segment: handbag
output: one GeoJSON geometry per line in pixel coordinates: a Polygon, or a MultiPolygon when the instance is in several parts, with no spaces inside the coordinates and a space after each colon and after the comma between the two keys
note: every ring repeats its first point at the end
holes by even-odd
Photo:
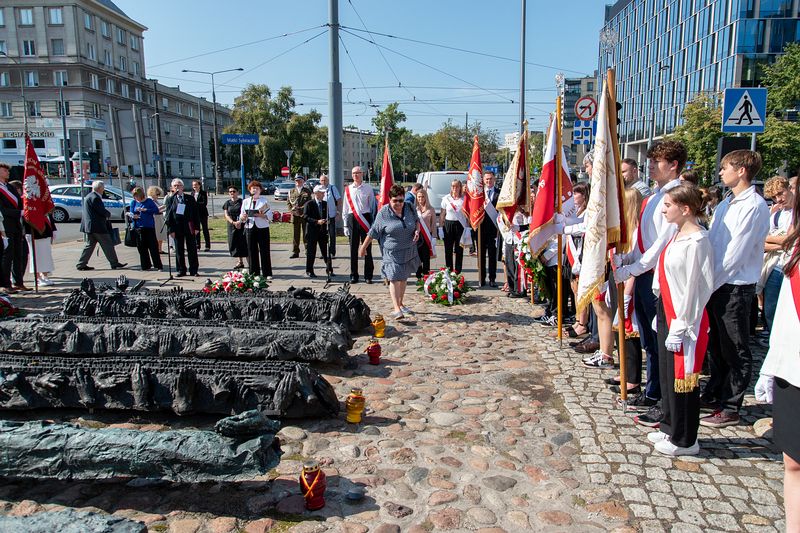
{"type": "Polygon", "coordinates": [[[128,221],[126,224],[126,230],[125,234],[124,241],[125,246],[130,247],[138,247],[139,234],[138,230],[128,221]]]}
{"type": "Polygon", "coordinates": [[[107,233],[108,232],[111,238],[112,244],[116,246],[117,245],[121,244],[119,228],[114,228],[111,223],[108,219],[106,222],[107,233]]]}

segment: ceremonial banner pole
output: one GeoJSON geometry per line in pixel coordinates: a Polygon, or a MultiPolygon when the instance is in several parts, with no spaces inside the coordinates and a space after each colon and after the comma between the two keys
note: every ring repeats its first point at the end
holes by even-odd
{"type": "MultiPolygon", "coordinates": [[[[627,381],[625,359],[625,320],[624,297],[624,283],[616,283],[617,297],[619,361],[620,371],[620,398],[623,411],[626,409],[627,401],[627,381]]],[[[617,133],[617,118],[615,72],[612,68],[607,70],[607,89],[609,94],[608,117],[609,128],[611,132],[611,141],[613,146],[614,162],[616,172],[615,176],[621,176],[619,144],[617,133]]]]}
{"type": "Polygon", "coordinates": [[[478,269],[479,285],[483,281],[484,277],[484,272],[483,255],[481,247],[481,224],[479,224],[476,230],[477,238],[476,250],[478,257],[477,265],[478,269]]]}
{"type": "MultiPolygon", "coordinates": [[[[562,209],[562,188],[561,155],[563,150],[562,146],[561,123],[562,119],[561,112],[561,104],[562,96],[558,95],[556,105],[556,120],[552,127],[556,127],[557,136],[556,145],[556,156],[554,162],[555,166],[556,186],[556,213],[561,213],[562,209]]],[[[562,244],[562,233],[557,234],[557,246],[558,250],[557,263],[557,333],[559,341],[559,346],[563,348],[563,300],[562,296],[563,292],[562,267],[563,269],[562,244]]]]}

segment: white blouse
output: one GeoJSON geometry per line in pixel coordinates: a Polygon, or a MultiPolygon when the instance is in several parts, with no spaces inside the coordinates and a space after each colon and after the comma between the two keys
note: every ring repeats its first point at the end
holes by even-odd
{"type": "Polygon", "coordinates": [[[457,199],[448,194],[442,200],[441,205],[441,209],[445,210],[445,220],[454,221],[460,221],[459,215],[462,209],[464,201],[464,195],[457,199]]]}
{"type": "Polygon", "coordinates": [[[761,370],[761,374],[782,378],[796,387],[800,387],[800,344],[797,339],[797,333],[800,329],[800,321],[793,297],[790,279],[784,277],[777,302],[777,306],[770,337],[770,346],[761,370]]]}
{"type": "Polygon", "coordinates": [[[265,214],[265,218],[249,216],[245,222],[245,228],[251,228],[254,226],[258,228],[269,228],[270,222],[269,222],[272,218],[272,213],[269,205],[267,201],[264,197],[259,197],[254,203],[254,197],[250,196],[243,200],[242,207],[242,211],[243,215],[247,210],[257,210],[261,211],[265,214]]]}

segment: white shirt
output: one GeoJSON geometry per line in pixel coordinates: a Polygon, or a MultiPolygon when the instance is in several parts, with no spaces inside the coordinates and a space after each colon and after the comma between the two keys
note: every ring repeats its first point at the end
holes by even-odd
{"type": "Polygon", "coordinates": [[[558,248],[557,237],[553,235],[547,242],[545,248],[542,253],[542,257],[545,263],[545,266],[551,267],[553,266],[557,266],[558,260],[558,248]]]}
{"type": "Polygon", "coordinates": [[[267,201],[263,196],[254,201],[254,197],[250,196],[243,200],[242,207],[242,212],[244,213],[248,210],[256,210],[263,211],[266,218],[250,216],[250,214],[245,222],[245,228],[250,228],[254,227],[261,228],[269,228],[272,213],[269,205],[267,201]]]}
{"type": "MultiPolygon", "coordinates": [[[[639,226],[634,237],[638,239],[638,233],[642,236],[641,240],[645,251],[637,258],[638,253],[631,253],[624,255],[623,263],[630,263],[629,273],[634,276],[638,276],[654,268],[657,264],[661,251],[677,232],[676,224],[667,223],[662,212],[666,192],[680,185],[681,181],[677,178],[665,184],[663,188],[657,188],[649,198],[641,216],[639,226]]],[[[639,252],[638,243],[634,245],[635,252],[639,252]]]]}
{"type": "Polygon", "coordinates": [[[446,211],[445,220],[454,221],[460,221],[459,215],[462,209],[464,201],[464,196],[462,195],[459,199],[455,199],[449,194],[442,199],[441,208],[446,211]]]}
{"type": "Polygon", "coordinates": [[[730,196],[721,202],[717,208],[709,233],[709,237],[714,251],[714,290],[725,284],[742,285],[756,284],[759,280],[763,259],[763,247],[769,228],[769,211],[763,198],[757,194],[755,187],[751,186],[737,196],[730,196]]]}
{"type": "Polygon", "coordinates": [[[328,218],[335,218],[337,211],[337,203],[341,198],[341,196],[336,188],[334,184],[329,184],[323,188],[325,191],[323,199],[327,205],[328,214],[328,218]]]}
{"type": "MultiPolygon", "coordinates": [[[[770,229],[768,235],[781,236],[785,235],[790,231],[793,214],[793,209],[784,209],[770,215],[770,229]]],[[[779,250],[774,252],[765,253],[765,264],[769,262],[772,264],[773,269],[782,270],[790,255],[785,250],[779,250]],[[767,256],[773,256],[775,260],[770,260],[767,256]]]]}
{"type": "Polygon", "coordinates": [[[761,374],[782,378],[796,387],[800,387],[800,345],[797,341],[797,333],[800,329],[800,324],[791,289],[791,283],[788,278],[784,278],[780,290],[770,338],[770,346],[761,370],[761,374]]]}
{"type": "MultiPolygon", "coordinates": [[[[671,323],[670,334],[686,334],[696,340],[703,311],[713,291],[713,252],[707,232],[703,230],[684,236],[677,237],[668,244],[664,265],[665,272],[676,317],[671,323]]],[[[659,269],[656,267],[652,287],[655,295],[660,296],[664,280],[660,279],[659,269]]]]}

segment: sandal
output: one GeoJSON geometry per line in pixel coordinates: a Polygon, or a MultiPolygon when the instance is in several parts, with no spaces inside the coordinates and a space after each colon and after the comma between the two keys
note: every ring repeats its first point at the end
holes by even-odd
{"type": "Polygon", "coordinates": [[[589,331],[586,325],[578,322],[568,327],[567,330],[568,336],[571,338],[576,338],[585,335],[589,333],[589,331]],[[585,330],[584,332],[578,333],[575,329],[576,326],[579,326],[585,330]]]}
{"type": "Polygon", "coordinates": [[[501,291],[504,292],[509,292],[509,287],[508,283],[506,283],[502,286],[501,291]]]}

